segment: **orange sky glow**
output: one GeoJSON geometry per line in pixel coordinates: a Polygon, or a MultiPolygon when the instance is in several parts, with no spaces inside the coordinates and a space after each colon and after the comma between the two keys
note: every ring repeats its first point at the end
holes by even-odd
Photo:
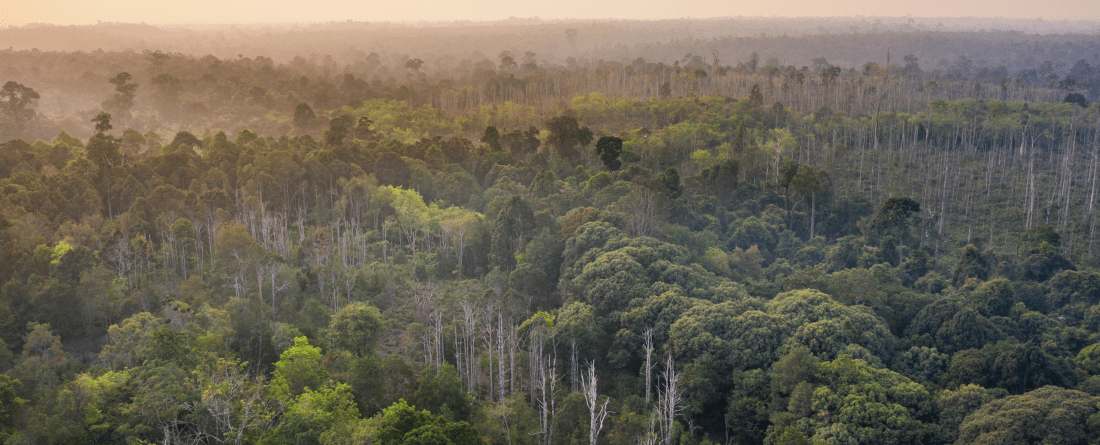
{"type": "Polygon", "coordinates": [[[466,20],[475,21],[501,20],[511,17],[538,17],[545,20],[562,19],[638,19],[642,20],[749,16],[776,17],[849,16],[912,17],[995,17],[1015,19],[1073,20],[1100,21],[1100,2],[1093,0],[1048,0],[966,1],[948,0],[904,1],[742,0],[667,0],[607,1],[567,0],[535,2],[499,1],[458,2],[445,0],[411,0],[395,2],[360,1],[350,2],[323,0],[305,2],[297,0],[246,0],[242,1],[200,0],[177,2],[152,2],[145,0],[47,0],[25,1],[18,0],[0,9],[0,26],[19,26],[31,23],[45,23],[63,25],[93,24],[98,21],[111,22],[146,23],[156,25],[290,23],[308,23],[351,20],[369,22],[402,22],[466,20]]]}

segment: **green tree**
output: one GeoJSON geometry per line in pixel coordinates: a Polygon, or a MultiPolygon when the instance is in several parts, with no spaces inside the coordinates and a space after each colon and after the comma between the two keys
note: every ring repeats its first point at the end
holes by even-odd
{"type": "Polygon", "coordinates": [[[478,445],[483,445],[484,441],[473,427],[464,421],[450,422],[425,410],[417,412],[415,406],[411,406],[402,399],[384,410],[381,421],[375,438],[380,445],[399,445],[403,444],[432,445],[457,445],[461,444],[478,445]]]}
{"type": "Polygon", "coordinates": [[[530,238],[535,227],[535,221],[533,213],[529,205],[518,195],[513,195],[504,205],[492,223],[492,240],[490,258],[490,263],[503,269],[510,270],[514,268],[516,263],[515,254],[525,246],[525,240],[530,238]]]}
{"type": "Polygon", "coordinates": [[[899,243],[899,247],[898,252],[899,256],[898,265],[904,260],[904,244],[907,237],[911,218],[919,214],[921,208],[919,203],[905,196],[896,196],[887,199],[882,205],[878,213],[873,220],[875,226],[887,231],[895,233],[899,243]]]}
{"type": "Polygon", "coordinates": [[[554,117],[548,120],[545,124],[546,128],[550,133],[546,140],[547,144],[554,148],[559,156],[567,160],[571,160],[575,159],[578,153],[575,148],[577,146],[587,146],[593,140],[593,132],[586,127],[580,127],[579,123],[575,117],[562,115],[554,117]]]}
{"type": "Polygon", "coordinates": [[[959,426],[957,444],[1006,444],[1029,443],[1062,444],[1087,443],[1097,438],[1096,431],[1089,427],[1096,423],[1091,417],[1097,413],[1096,397],[1077,391],[1051,386],[1046,386],[1027,393],[990,401],[965,418],[959,426]]]}
{"type": "Polygon", "coordinates": [[[613,172],[619,170],[622,164],[619,158],[622,151],[623,141],[621,138],[610,136],[604,136],[599,139],[596,144],[596,153],[600,158],[607,170],[613,172]]]}
{"type": "Polygon", "coordinates": [[[480,140],[480,141],[489,145],[492,152],[497,152],[502,150],[501,137],[499,130],[494,126],[487,126],[483,135],[480,140]]]}
{"type": "Polygon", "coordinates": [[[5,374],[0,375],[0,439],[7,439],[13,425],[13,421],[20,412],[22,407],[27,401],[18,397],[22,385],[20,381],[5,374]]]}
{"type": "Polygon", "coordinates": [[[939,411],[939,421],[953,441],[957,435],[959,426],[967,416],[995,398],[982,386],[969,384],[961,387],[956,390],[943,390],[936,398],[936,405],[939,411]]]}
{"type": "Polygon", "coordinates": [[[874,368],[863,361],[842,356],[834,361],[821,364],[821,378],[823,385],[813,392],[812,401],[813,410],[816,414],[813,441],[840,441],[863,444],[896,444],[937,442],[943,434],[942,427],[933,423],[927,423],[925,419],[931,419],[934,408],[931,396],[925,388],[894,372],[874,368]]]}
{"type": "Polygon", "coordinates": [[[416,388],[409,395],[410,399],[418,406],[422,406],[427,410],[433,410],[442,414],[445,413],[448,420],[468,421],[474,408],[471,398],[463,389],[462,382],[454,366],[444,363],[437,373],[433,366],[426,365],[415,384],[416,388]]]}
{"type": "Polygon", "coordinates": [[[1009,280],[1002,278],[997,279],[985,282],[969,293],[967,297],[967,303],[985,317],[998,316],[1008,316],[1010,310],[1018,301],[1013,285],[1009,280]]]}
{"type": "Polygon", "coordinates": [[[362,302],[356,302],[341,308],[333,315],[327,330],[328,342],[330,347],[349,351],[361,357],[372,354],[379,341],[385,325],[382,314],[375,306],[362,302]]]}
{"type": "Polygon", "coordinates": [[[967,245],[955,266],[954,271],[954,283],[956,287],[962,287],[968,279],[973,278],[985,281],[989,275],[989,264],[984,256],[974,245],[967,245]]]}
{"type": "Polygon", "coordinates": [[[279,360],[274,364],[275,368],[272,375],[271,386],[272,395],[277,398],[283,400],[298,396],[313,388],[320,388],[327,378],[327,370],[322,364],[322,358],[321,349],[310,345],[306,337],[296,337],[294,341],[294,345],[282,353],[279,360]]]}
{"type": "Polygon", "coordinates": [[[656,182],[666,190],[669,198],[672,199],[678,198],[681,194],[682,186],[681,178],[678,170],[674,167],[668,167],[663,173],[656,178],[656,182]]]}
{"type": "Polygon", "coordinates": [[[341,383],[334,385],[324,385],[316,390],[308,389],[287,406],[286,411],[280,415],[278,427],[265,438],[265,443],[280,444],[292,443],[305,445],[320,444],[322,436],[327,432],[358,420],[360,416],[349,385],[341,383]]]}
{"type": "Polygon", "coordinates": [[[312,127],[316,118],[316,116],[311,107],[305,103],[299,103],[295,108],[293,116],[293,122],[294,126],[302,130],[306,130],[312,127]]]}
{"type": "MultiPolygon", "coordinates": [[[[355,122],[353,116],[346,114],[341,114],[329,120],[329,128],[323,132],[323,139],[326,145],[330,147],[338,147],[342,145],[345,139],[351,136],[355,122]]],[[[295,125],[305,129],[305,126],[298,126],[298,114],[296,108],[295,113],[295,125]]]]}

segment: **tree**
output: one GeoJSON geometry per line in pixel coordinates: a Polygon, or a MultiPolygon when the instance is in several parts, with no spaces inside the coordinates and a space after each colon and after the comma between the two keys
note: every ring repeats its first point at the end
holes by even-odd
{"type": "Polygon", "coordinates": [[[959,426],[957,444],[977,444],[1054,443],[1061,444],[1086,443],[1096,438],[1096,432],[1089,427],[1095,424],[1097,398],[1082,392],[1051,386],[1047,386],[1024,394],[990,401],[965,418],[959,426]]]}
{"type": "Polygon", "coordinates": [[[587,379],[582,375],[581,379],[584,397],[589,410],[590,419],[589,434],[589,441],[590,445],[596,445],[599,434],[608,413],[607,408],[610,399],[605,398],[602,405],[598,404],[597,387],[597,382],[594,362],[589,361],[587,368],[587,379]]]}
{"type": "Polygon", "coordinates": [[[91,120],[95,123],[95,128],[97,135],[102,135],[107,132],[111,130],[113,127],[110,122],[111,122],[111,115],[105,112],[100,112],[96,117],[91,120]]]}
{"type": "Polygon", "coordinates": [[[962,287],[968,279],[987,280],[989,273],[989,266],[985,257],[974,245],[970,244],[965,247],[954,269],[954,283],[956,287],[962,287]]]}
{"type": "Polygon", "coordinates": [[[342,308],[334,314],[328,328],[328,340],[331,347],[350,351],[361,357],[372,354],[381,336],[384,323],[382,315],[376,307],[362,302],[355,302],[342,308]]]}
{"type": "Polygon", "coordinates": [[[271,423],[275,413],[275,402],[266,396],[263,377],[251,377],[245,372],[244,365],[232,360],[217,358],[214,362],[200,367],[201,401],[195,408],[206,417],[197,422],[197,435],[200,440],[211,440],[217,443],[239,445],[247,442],[250,436],[262,436],[271,423]]]}
{"type": "Polygon", "coordinates": [[[424,61],[418,58],[413,58],[415,59],[410,59],[405,62],[404,66],[408,69],[415,72],[419,72],[420,69],[424,63],[424,61]]]}
{"type": "MultiPolygon", "coordinates": [[[[226,274],[237,297],[246,297],[249,293],[248,285],[252,277],[261,276],[256,272],[264,253],[263,248],[256,239],[249,234],[247,228],[239,223],[231,223],[220,227],[215,237],[213,249],[218,270],[226,274]]],[[[261,289],[256,289],[257,293],[261,289]]]]}
{"type": "Polygon", "coordinates": [[[920,204],[910,198],[903,196],[896,196],[887,199],[882,205],[879,212],[875,217],[873,222],[875,226],[888,231],[895,231],[899,242],[899,265],[904,259],[904,243],[908,233],[910,218],[914,215],[920,213],[920,204]]]}
{"type": "Polygon", "coordinates": [[[1089,103],[1085,96],[1080,93],[1070,93],[1065,96],[1063,103],[1070,103],[1075,104],[1083,108],[1088,108],[1089,103]]]}
{"type": "Polygon", "coordinates": [[[675,419],[683,414],[683,390],[680,373],[676,370],[672,355],[668,353],[665,369],[659,384],[657,396],[657,402],[654,408],[654,416],[657,426],[653,431],[656,435],[658,445],[672,445],[675,432],[675,419]]]}
{"type": "Polygon", "coordinates": [[[791,181],[791,186],[804,197],[809,195],[811,202],[811,206],[809,235],[808,239],[813,239],[815,235],[816,199],[819,194],[823,194],[828,191],[831,185],[831,180],[827,172],[823,171],[815,171],[812,166],[807,165],[802,167],[791,181]]]}
{"type": "MultiPolygon", "coordinates": [[[[340,114],[330,120],[328,129],[323,132],[323,139],[326,145],[330,147],[338,147],[343,144],[344,140],[352,134],[353,127],[355,123],[353,116],[346,114],[340,114]]],[[[295,118],[297,119],[297,109],[296,110],[295,118]]],[[[297,120],[294,122],[297,126],[297,120]]]]}
{"type": "Polygon", "coordinates": [[[681,178],[678,170],[674,167],[668,167],[662,174],[657,176],[656,183],[663,187],[667,192],[668,199],[675,199],[681,196],[682,188],[681,178]]]}
{"type": "Polygon", "coordinates": [[[14,134],[4,139],[18,137],[22,135],[26,124],[35,118],[35,113],[33,106],[36,100],[40,99],[39,93],[32,89],[14,81],[7,81],[0,90],[0,110],[9,118],[13,121],[16,128],[14,134]]]}
{"type": "Polygon", "coordinates": [[[477,430],[465,421],[451,422],[426,410],[416,411],[415,406],[410,406],[405,400],[401,399],[383,411],[375,438],[380,445],[398,445],[402,444],[431,445],[484,445],[484,442],[477,430]]]}
{"type": "Polygon", "coordinates": [[[280,359],[274,364],[275,368],[272,376],[271,385],[272,395],[279,399],[286,400],[304,393],[309,389],[315,388],[319,389],[327,377],[327,372],[322,363],[321,349],[310,345],[306,337],[298,337],[294,339],[294,344],[280,355],[280,359]]]}
{"type": "Polygon", "coordinates": [[[632,185],[631,192],[619,200],[615,208],[625,216],[625,230],[633,236],[660,237],[663,233],[668,221],[668,198],[647,187],[639,185],[632,185]]]}
{"type": "Polygon", "coordinates": [[[708,194],[712,194],[722,203],[727,204],[732,203],[737,193],[738,182],[738,178],[740,171],[740,165],[735,159],[727,159],[703,170],[699,175],[699,180],[708,194]]]}
{"type": "Polygon", "coordinates": [[[586,127],[580,127],[576,117],[562,115],[551,118],[545,124],[550,133],[546,140],[547,144],[554,148],[559,156],[572,160],[577,156],[576,146],[586,146],[592,141],[593,135],[592,131],[586,127]]]}
{"type": "Polygon", "coordinates": [[[514,195],[506,202],[493,222],[492,228],[491,263],[505,269],[510,270],[515,267],[515,254],[523,249],[525,239],[530,238],[531,234],[535,227],[535,219],[529,205],[518,195],[514,195]]]}
{"type": "Polygon", "coordinates": [[[415,383],[416,387],[409,395],[413,403],[426,409],[438,412],[448,413],[449,417],[455,420],[467,420],[473,408],[470,397],[463,388],[462,380],[459,376],[455,367],[447,363],[443,363],[437,372],[431,364],[426,364],[419,378],[415,383]]]}
{"type": "Polygon", "coordinates": [[[295,127],[305,130],[312,127],[316,116],[309,105],[305,103],[299,103],[295,108],[293,116],[293,122],[295,127]]]}
{"type": "Polygon", "coordinates": [[[820,364],[819,380],[823,384],[812,392],[814,432],[811,442],[843,441],[849,443],[874,444],[901,444],[934,442],[942,433],[940,426],[926,421],[932,417],[934,411],[931,396],[925,388],[892,371],[876,368],[863,361],[844,355],[835,360],[820,364]]]}
{"type": "Polygon", "coordinates": [[[495,126],[487,126],[480,141],[488,144],[493,152],[501,151],[502,147],[500,134],[498,130],[495,126]]]}
{"type": "Polygon", "coordinates": [[[622,151],[623,142],[620,138],[612,136],[604,136],[597,141],[596,148],[596,154],[598,155],[608,171],[618,171],[622,164],[619,158],[622,151]]]}
{"type": "Polygon", "coordinates": [[[288,405],[285,412],[280,415],[278,427],[266,438],[268,443],[320,444],[322,435],[329,431],[359,420],[360,413],[354,400],[350,386],[343,383],[333,385],[325,385],[315,390],[307,390],[288,405]]]}
{"type": "Polygon", "coordinates": [[[759,108],[763,107],[764,101],[763,96],[760,88],[758,84],[754,84],[750,91],[749,99],[749,103],[755,108],[759,108]]]}
{"type": "Polygon", "coordinates": [[[130,82],[134,77],[128,72],[121,72],[107,81],[115,86],[115,93],[102,103],[102,106],[105,110],[123,118],[124,122],[126,116],[129,116],[130,110],[134,105],[134,101],[138,84],[130,82]]]}
{"type": "Polygon", "coordinates": [[[7,439],[8,430],[11,426],[12,422],[21,409],[26,400],[22,399],[17,396],[22,387],[21,382],[5,374],[0,376],[0,438],[7,439]]]}
{"type": "Polygon", "coordinates": [[[506,50],[501,52],[499,56],[500,62],[500,70],[502,71],[515,70],[518,66],[514,56],[511,51],[506,50]]]}
{"type": "Polygon", "coordinates": [[[540,132],[535,126],[531,126],[526,130],[522,131],[518,130],[513,130],[502,135],[500,140],[502,145],[508,149],[512,154],[518,157],[522,157],[537,151],[542,142],[538,139],[540,132]]]}

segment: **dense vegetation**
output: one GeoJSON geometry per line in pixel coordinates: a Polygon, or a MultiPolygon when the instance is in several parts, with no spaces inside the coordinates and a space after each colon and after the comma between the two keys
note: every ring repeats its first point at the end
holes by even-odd
{"type": "Polygon", "coordinates": [[[1100,281],[1093,214],[1100,161],[1100,106],[1089,103],[1092,85],[1039,66],[1012,74],[959,59],[942,73],[923,71],[914,55],[898,64],[837,68],[822,58],[804,69],[749,59],[731,66],[688,55],[683,61],[547,65],[510,53],[473,63],[449,82],[428,78],[419,59],[351,66],[241,58],[228,60],[159,53],[50,53],[8,50],[3,59],[43,79],[43,88],[21,77],[4,84],[0,184],[0,420],[7,443],[607,443],[1084,443],[1100,440],[1100,281]],[[47,80],[64,64],[81,66],[95,107],[39,113],[73,79],[47,80]]]}

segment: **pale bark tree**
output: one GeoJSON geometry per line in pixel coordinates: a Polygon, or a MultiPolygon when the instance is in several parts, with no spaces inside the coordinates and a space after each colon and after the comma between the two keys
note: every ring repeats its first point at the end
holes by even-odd
{"type": "Polygon", "coordinates": [[[625,215],[626,231],[633,236],[658,237],[662,234],[667,218],[667,205],[666,198],[649,188],[641,185],[634,185],[631,192],[618,202],[617,210],[625,215]]]}
{"type": "Polygon", "coordinates": [[[597,387],[597,381],[594,362],[589,361],[587,368],[587,378],[581,375],[581,381],[583,392],[590,414],[590,422],[589,441],[590,445],[596,445],[598,436],[608,413],[607,408],[610,398],[604,398],[602,405],[598,402],[597,387]]]}

